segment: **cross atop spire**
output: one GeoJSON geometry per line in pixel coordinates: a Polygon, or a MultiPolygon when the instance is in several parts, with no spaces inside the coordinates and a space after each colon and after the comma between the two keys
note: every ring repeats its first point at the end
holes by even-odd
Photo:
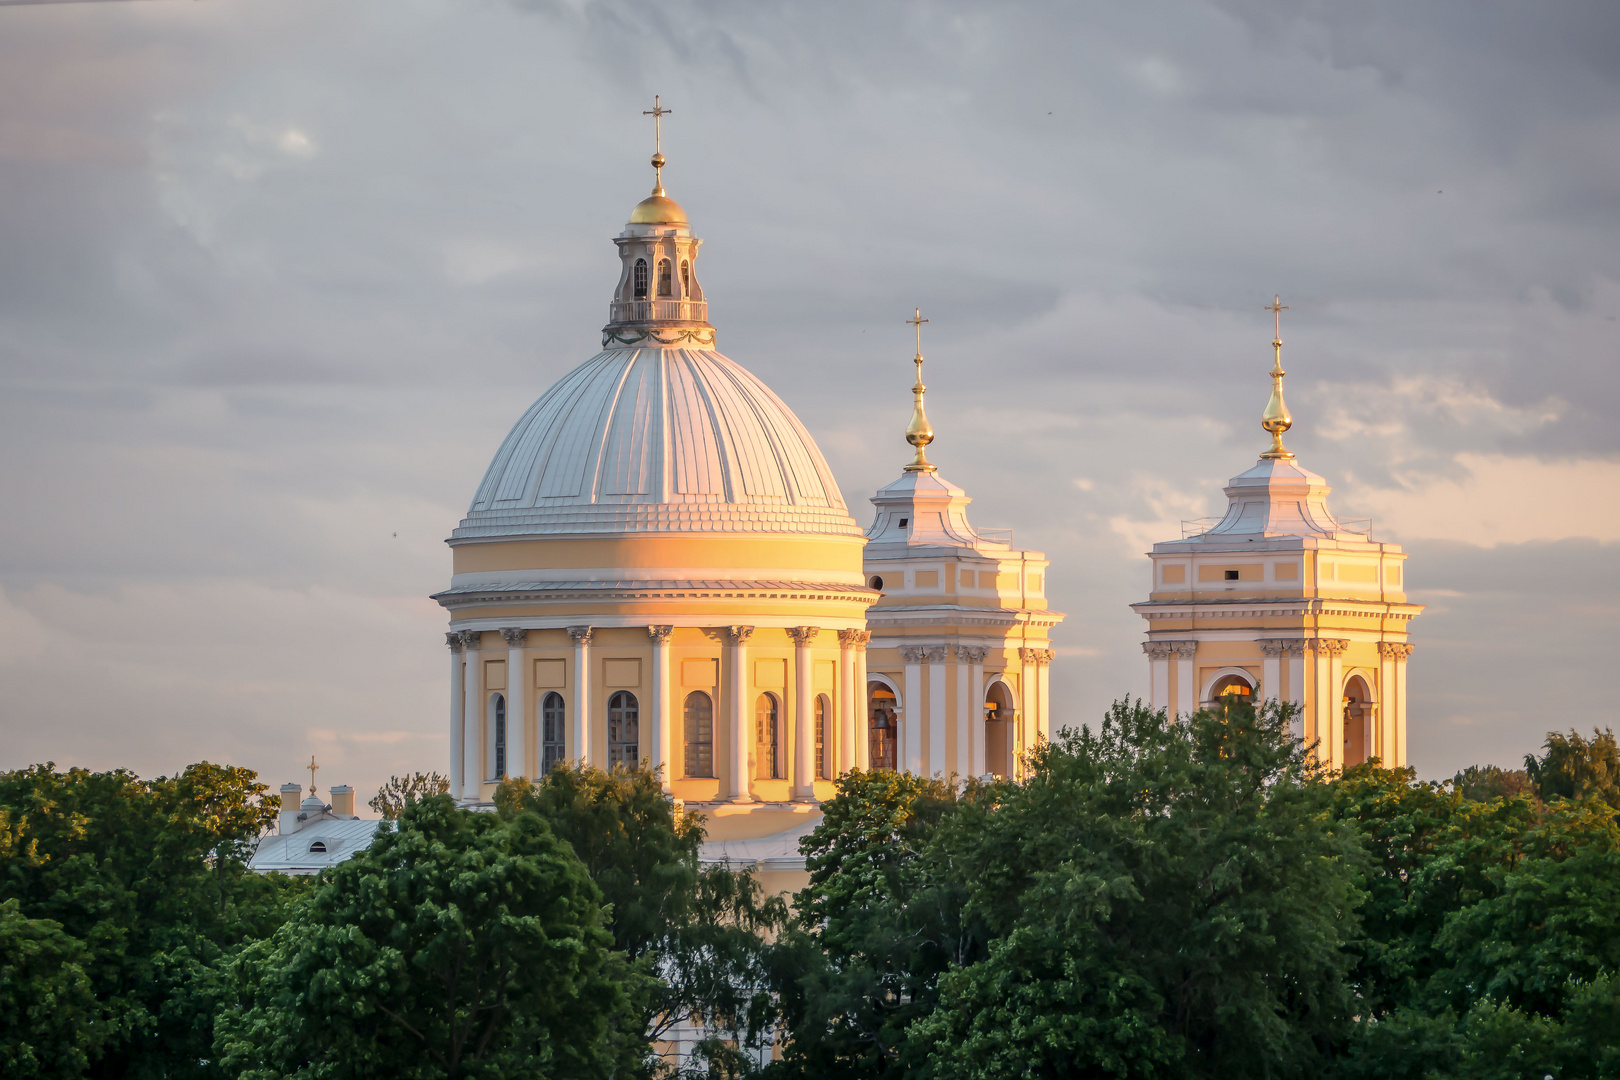
{"type": "Polygon", "coordinates": [[[920,347],[920,326],[931,320],[921,317],[920,308],[916,308],[914,318],[904,321],[915,328],[917,348],[914,360],[916,367],[916,379],[912,389],[914,396],[914,412],[906,431],[906,441],[917,449],[914,460],[903,468],[907,472],[935,472],[937,468],[926,460],[924,449],[934,440],[934,434],[925,415],[923,400],[926,388],[922,381],[921,373],[924,360],[920,347]]]}
{"type": "Polygon", "coordinates": [[[1289,309],[1289,305],[1282,305],[1278,294],[1271,305],[1266,305],[1263,309],[1273,312],[1275,320],[1274,346],[1274,366],[1270,373],[1273,383],[1273,389],[1262,416],[1261,427],[1272,435],[1273,443],[1272,448],[1262,454],[1262,458],[1281,459],[1290,459],[1295,456],[1285,449],[1282,442],[1282,436],[1293,424],[1283,398],[1283,377],[1285,373],[1281,364],[1280,311],[1289,309]]]}
{"type": "Polygon", "coordinates": [[[643,110],[643,115],[653,116],[655,121],[655,153],[651,159],[651,163],[655,169],[655,187],[653,191],[653,195],[663,195],[664,191],[661,183],[661,169],[665,163],[665,159],[661,152],[661,116],[672,114],[673,109],[666,109],[661,106],[661,99],[660,95],[655,95],[654,110],[643,110]]]}
{"type": "Polygon", "coordinates": [[[920,361],[921,357],[920,338],[920,326],[925,323],[932,321],[922,317],[920,313],[920,308],[916,308],[914,319],[906,320],[907,324],[912,325],[916,328],[916,359],[920,361]]]}
{"type": "Polygon", "coordinates": [[[310,763],[307,767],[311,774],[311,796],[315,795],[315,774],[319,767],[313,754],[310,759],[310,763]]]}

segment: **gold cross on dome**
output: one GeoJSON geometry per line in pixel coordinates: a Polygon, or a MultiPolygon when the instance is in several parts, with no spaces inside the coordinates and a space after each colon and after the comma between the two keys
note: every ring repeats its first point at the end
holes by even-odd
{"type": "Polygon", "coordinates": [[[663,115],[672,114],[673,109],[664,109],[661,105],[661,99],[659,95],[655,95],[655,105],[653,110],[644,110],[642,115],[652,115],[655,120],[655,153],[661,155],[661,119],[663,115]]]}
{"type": "Polygon", "coordinates": [[[312,754],[309,766],[307,767],[311,774],[311,795],[315,794],[315,774],[319,767],[314,756],[312,754]]]}
{"type": "Polygon", "coordinates": [[[1280,314],[1281,310],[1288,310],[1290,305],[1280,305],[1280,296],[1275,296],[1273,304],[1265,306],[1264,310],[1273,311],[1275,318],[1275,336],[1280,339],[1280,314]]]}
{"type": "Polygon", "coordinates": [[[921,357],[920,340],[920,329],[921,325],[932,320],[921,317],[920,308],[916,308],[914,319],[904,320],[909,325],[914,325],[916,332],[916,351],[918,356],[921,357]]]}

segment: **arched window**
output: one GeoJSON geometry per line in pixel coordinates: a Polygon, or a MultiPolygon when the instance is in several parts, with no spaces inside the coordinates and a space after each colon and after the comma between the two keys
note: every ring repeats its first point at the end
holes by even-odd
{"type": "Polygon", "coordinates": [[[1002,778],[1010,775],[1012,762],[1015,757],[1013,746],[1015,712],[1011,691],[1007,684],[998,680],[989,686],[984,707],[985,739],[985,771],[1002,778]]]}
{"type": "Polygon", "coordinates": [[[634,299],[646,299],[648,294],[648,265],[645,259],[638,258],[634,264],[633,276],[634,299]]]}
{"type": "Polygon", "coordinates": [[[816,778],[824,780],[831,779],[830,754],[830,741],[828,737],[828,718],[831,712],[829,698],[825,695],[817,695],[814,704],[815,772],[816,778]]]}
{"type": "Polygon", "coordinates": [[[683,259],[680,268],[680,273],[682,284],[682,294],[684,299],[691,299],[691,289],[689,261],[683,259]]]}
{"type": "Polygon", "coordinates": [[[1226,675],[1215,682],[1210,689],[1209,703],[1217,706],[1226,704],[1228,699],[1235,699],[1246,703],[1253,700],[1253,686],[1247,679],[1237,675],[1226,675]]]}
{"type": "Polygon", "coordinates": [[[541,775],[548,774],[554,765],[566,758],[566,736],[565,732],[566,708],[563,697],[555,692],[549,692],[543,699],[540,710],[542,748],[541,775]]]}
{"type": "Polygon", "coordinates": [[[713,709],[711,697],[703,691],[694,691],[686,697],[684,711],[684,776],[710,778],[714,777],[713,752],[713,709]]]}
{"type": "Polygon", "coordinates": [[[1372,720],[1373,713],[1372,696],[1365,680],[1359,675],[1353,675],[1345,684],[1342,701],[1343,709],[1343,740],[1344,762],[1346,766],[1361,764],[1376,756],[1372,720]]]}
{"type": "Polygon", "coordinates": [[[492,694],[489,700],[490,766],[490,777],[499,780],[506,775],[507,763],[506,702],[503,694],[492,694]]]}
{"type": "Polygon", "coordinates": [[[756,702],[756,779],[782,779],[784,772],[781,759],[780,732],[780,710],[776,697],[768,693],[761,693],[756,702]]]}
{"type": "Polygon", "coordinates": [[[634,767],[639,760],[639,713],[637,698],[629,691],[618,691],[613,694],[608,703],[608,730],[609,768],[619,765],[634,767]]]}
{"type": "Polygon", "coordinates": [[[881,683],[871,683],[868,687],[869,715],[869,764],[872,769],[895,769],[897,760],[897,700],[893,692],[881,683]]]}
{"type": "Polygon", "coordinates": [[[658,261],[658,272],[657,295],[661,297],[670,297],[672,293],[672,277],[671,260],[664,258],[658,261]]]}
{"type": "Polygon", "coordinates": [[[309,848],[309,853],[314,854],[324,854],[328,851],[323,841],[317,840],[312,843],[309,848]]]}
{"type": "Polygon", "coordinates": [[[883,580],[881,576],[874,576],[869,579],[869,587],[874,590],[883,591],[883,580]]]}

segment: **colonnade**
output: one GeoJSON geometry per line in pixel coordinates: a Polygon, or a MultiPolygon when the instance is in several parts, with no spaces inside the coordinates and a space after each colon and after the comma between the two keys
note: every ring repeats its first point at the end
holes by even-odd
{"type": "MultiPolygon", "coordinates": [[[[506,651],[484,649],[482,630],[451,631],[445,636],[451,653],[451,792],[459,799],[477,800],[489,768],[485,755],[488,693],[480,666],[485,659],[505,658],[508,677],[505,689],[507,773],[529,775],[527,678],[524,674],[523,651],[527,646],[528,628],[500,627],[506,651]]],[[[716,754],[726,759],[721,798],[735,802],[755,802],[749,763],[754,727],[748,663],[753,625],[714,627],[723,635],[726,682],[716,712],[716,754]]],[[[839,654],[831,715],[825,718],[824,740],[830,741],[830,775],[868,765],[865,716],[868,630],[838,629],[839,654]]],[[[794,645],[792,698],[781,702],[790,767],[791,799],[814,800],[816,780],[813,659],[812,648],[822,631],[817,626],[786,627],[794,645]]],[[[666,791],[676,770],[670,647],[673,625],[646,626],[651,653],[649,712],[641,717],[647,733],[643,758],[662,767],[666,791]]],[[[605,766],[606,748],[592,748],[591,654],[596,626],[566,626],[572,645],[567,758],[605,766]]]]}

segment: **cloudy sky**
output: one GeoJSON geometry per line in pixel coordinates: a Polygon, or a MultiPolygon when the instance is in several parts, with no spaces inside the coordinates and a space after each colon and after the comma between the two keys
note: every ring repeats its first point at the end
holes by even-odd
{"type": "Polygon", "coordinates": [[[43,760],[166,774],[201,758],[245,764],[279,785],[316,753],[322,783],[355,783],[363,801],[390,773],[447,767],[448,664],[442,611],[426,598],[449,578],[448,536],[508,427],[549,384],[594,352],[618,264],[610,240],[648,186],[652,94],[669,104],[666,182],[705,239],[703,277],[723,350],[770,382],[817,436],[858,519],[905,459],[912,306],[924,307],[935,461],[975,498],[972,516],[1050,554],[1052,603],[1068,613],[1052,678],[1061,720],[1093,720],[1112,698],[1147,691],[1140,621],[1126,606],[1147,591],[1146,546],[1225,504],[1220,489],[1262,450],[1273,293],[1283,294],[1292,450],[1335,485],[1332,506],[1409,549],[1408,586],[1428,610],[1412,627],[1410,756],[1426,778],[1481,761],[1515,765],[1552,729],[1612,723],[1620,549],[1620,9],[1609,3],[1505,2],[788,3],[585,0],[165,0],[13,6],[0,2],[0,768],[43,760]]]}

